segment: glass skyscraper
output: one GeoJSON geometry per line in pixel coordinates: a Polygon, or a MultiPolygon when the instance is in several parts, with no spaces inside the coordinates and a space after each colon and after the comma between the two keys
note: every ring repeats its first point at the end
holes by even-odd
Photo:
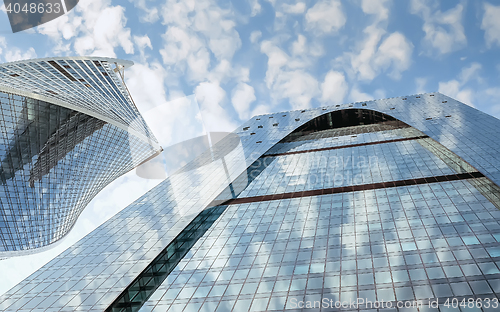
{"type": "Polygon", "coordinates": [[[94,57],[63,57],[31,60],[0,64],[0,258],[25,254],[49,247],[67,234],[84,208],[97,193],[113,180],[160,152],[161,148],[140,115],[127,90],[123,80],[123,69],[133,64],[127,61],[94,57]]]}
{"type": "Polygon", "coordinates": [[[500,288],[500,188],[500,120],[438,93],[425,94],[257,116],[133,203],[1,297],[0,309],[10,311],[319,311],[498,311],[500,288]]]}

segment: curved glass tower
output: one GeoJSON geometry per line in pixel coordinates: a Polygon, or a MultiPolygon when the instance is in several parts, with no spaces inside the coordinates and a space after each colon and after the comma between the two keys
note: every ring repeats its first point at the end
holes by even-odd
{"type": "Polygon", "coordinates": [[[123,76],[124,68],[134,63],[122,60],[92,57],[61,57],[13,62],[0,64],[0,258],[18,255],[39,250],[56,242],[67,234],[84,208],[97,193],[113,180],[159,153],[161,148],[140,115],[124,83],[123,76]]]}
{"type": "Polygon", "coordinates": [[[418,95],[256,116],[215,145],[213,149],[192,161],[1,297],[0,308],[6,311],[225,311],[388,311],[499,311],[500,288],[500,120],[438,93],[418,95]]]}

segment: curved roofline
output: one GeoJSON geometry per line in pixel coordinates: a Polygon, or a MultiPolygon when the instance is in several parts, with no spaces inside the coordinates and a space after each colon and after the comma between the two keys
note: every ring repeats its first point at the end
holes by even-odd
{"type": "MultiPolygon", "coordinates": [[[[143,141],[151,145],[156,151],[161,150],[161,146],[153,140],[152,140],[144,134],[139,132],[112,119],[79,106],[74,105],[45,95],[0,85],[0,92],[4,92],[32,98],[70,109],[81,112],[88,115],[104,121],[121,129],[137,137],[143,141]]],[[[60,57],[53,57],[41,58],[22,60],[0,64],[0,68],[9,65],[24,64],[36,62],[47,61],[70,60],[81,60],[104,61],[121,65],[123,69],[133,66],[134,62],[126,60],[114,58],[93,56],[64,56],[60,57]]]]}
{"type": "Polygon", "coordinates": [[[145,135],[112,119],[97,113],[84,108],[67,103],[63,101],[45,96],[44,95],[32,92],[28,92],[0,85],[0,92],[3,92],[31,98],[38,100],[44,101],[55,105],[63,107],[80,112],[95,118],[102,120],[127,132],[135,136],[154,147],[157,150],[161,150],[161,146],[153,140],[152,140],[145,135]]]}
{"type": "MultiPolygon", "coordinates": [[[[256,117],[267,116],[272,116],[287,113],[303,111],[311,111],[317,109],[321,109],[325,110],[325,114],[329,110],[335,111],[336,110],[353,109],[360,108],[369,110],[378,111],[382,113],[383,111],[367,107],[358,107],[354,106],[355,105],[371,102],[375,102],[379,101],[400,98],[404,98],[416,96],[435,94],[436,95],[444,95],[437,91],[430,91],[432,92],[421,93],[417,93],[405,96],[399,96],[388,98],[375,99],[360,101],[338,104],[332,104],[328,105],[325,103],[319,106],[311,108],[302,108],[286,111],[282,111],[271,113],[254,115],[250,117],[249,121],[254,120],[252,119],[256,117]],[[352,104],[353,106],[348,106],[352,104]]],[[[387,113],[383,113],[392,117],[394,117],[387,113]]]]}
{"type": "Polygon", "coordinates": [[[58,60],[93,60],[106,61],[112,63],[116,63],[121,65],[125,68],[131,67],[135,63],[132,61],[114,58],[105,57],[91,56],[62,56],[60,57],[52,57],[40,58],[21,60],[10,62],[0,64],[0,67],[6,65],[12,65],[33,62],[45,61],[58,60]]]}

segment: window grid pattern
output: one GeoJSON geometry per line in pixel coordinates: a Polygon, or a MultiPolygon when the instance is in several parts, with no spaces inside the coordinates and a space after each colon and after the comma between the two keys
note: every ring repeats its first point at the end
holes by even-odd
{"type": "Polygon", "coordinates": [[[90,111],[106,117],[127,129],[141,135],[145,138],[151,138],[152,142],[157,144],[156,140],[139,113],[122,80],[116,72],[122,71],[125,66],[130,66],[129,62],[113,59],[89,57],[65,57],[60,58],[39,59],[0,64],[0,87],[16,90],[20,90],[45,97],[48,101],[53,100],[60,101],[72,106],[90,111]]]}
{"type": "MultiPolygon", "coordinates": [[[[393,188],[287,200],[299,203],[295,209],[286,209],[289,204],[286,199],[229,206],[234,213],[233,218],[224,220],[225,213],[214,227],[205,234],[141,310],[204,311],[262,311],[296,309],[291,299],[321,302],[322,298],[347,301],[362,298],[372,301],[400,301],[426,300],[435,297],[444,301],[446,297],[458,298],[476,295],[496,296],[484,276],[489,275],[494,286],[500,276],[500,272],[495,264],[500,240],[500,211],[468,181],[454,181],[393,188]],[[475,219],[468,212],[473,211],[471,207],[449,207],[463,201],[463,195],[473,191],[476,196],[468,198],[470,204],[482,204],[483,208],[474,207],[487,220],[498,218],[490,223],[488,229],[466,221],[475,219]],[[318,214],[312,203],[325,201],[324,215],[318,214]],[[328,217],[335,220],[327,229],[320,226],[321,220],[328,217]],[[314,249],[315,238],[319,235],[324,252],[314,249]],[[272,217],[280,206],[285,206],[274,223],[272,217]],[[298,224],[288,225],[285,219],[299,218],[298,224]],[[312,239],[302,248],[301,242],[308,238],[312,239]],[[252,207],[250,214],[239,211],[252,207]],[[232,230],[247,228],[232,235],[232,230]],[[477,244],[484,248],[467,248],[477,244]],[[230,278],[219,280],[224,273],[230,278]],[[298,216],[307,216],[305,222],[298,216]],[[327,276],[322,274],[341,271],[327,276]],[[225,273],[224,267],[232,267],[225,273]],[[236,272],[243,274],[238,279],[236,272]],[[274,302],[270,302],[275,291],[274,302]]],[[[429,139],[392,143],[383,143],[374,147],[407,144],[413,148],[395,148],[395,152],[369,151],[367,155],[397,156],[389,161],[377,159],[376,167],[388,163],[386,173],[417,172],[412,178],[438,176],[437,172],[425,171],[427,165],[432,162],[439,163],[442,174],[458,174],[477,170],[429,139]],[[430,147],[437,156],[423,146],[430,147]]],[[[285,186],[292,184],[287,178],[298,173],[307,178],[316,174],[307,161],[296,160],[291,167],[284,159],[305,156],[319,159],[317,168],[330,168],[328,162],[339,157],[327,155],[331,150],[295,155],[282,155],[272,158],[263,171],[238,197],[279,194],[279,189],[266,189],[259,193],[250,193],[253,188],[261,189],[268,179],[282,181],[285,186]]],[[[396,177],[387,174],[374,183],[406,179],[404,175],[396,177]]],[[[360,166],[353,161],[347,166],[341,166],[341,174],[360,166]]],[[[358,156],[355,150],[362,147],[350,147],[345,149],[347,155],[358,156]]],[[[486,178],[472,179],[477,184],[493,184],[486,178]]],[[[320,188],[308,187],[281,191],[298,192],[320,188]]],[[[266,161],[264,157],[254,163],[256,168],[266,161]]],[[[289,149],[284,142],[281,151],[289,149]]],[[[321,148],[330,147],[322,142],[321,148]]]]}
{"type": "MultiPolygon", "coordinates": [[[[249,197],[280,193],[297,192],[311,190],[392,181],[453,174],[457,172],[449,167],[445,162],[422,146],[417,140],[406,141],[356,147],[352,148],[328,150],[309,153],[285,155],[280,156],[270,164],[268,168],[242,192],[241,197],[249,197]]],[[[470,172],[476,171],[472,167],[470,172]]],[[[266,158],[261,158],[264,163],[266,158]]]]}
{"type": "Polygon", "coordinates": [[[106,311],[138,311],[143,304],[171,272],[179,262],[192,247],[196,242],[211,226],[224,211],[227,206],[217,206],[203,211],[194,219],[189,224],[146,268],[127,288],[113,303],[106,311]]]}
{"type": "Polygon", "coordinates": [[[291,142],[281,142],[272,147],[266,154],[278,154],[291,152],[295,152],[334,147],[383,141],[423,136],[422,132],[412,128],[393,129],[376,131],[377,130],[376,125],[371,125],[367,126],[350,127],[354,129],[357,128],[368,128],[365,132],[357,134],[339,135],[339,129],[324,130],[297,138],[297,139],[291,142]]]}
{"type": "Polygon", "coordinates": [[[294,309],[290,299],[305,300],[366,298],[374,301],[383,299],[387,301],[455,297],[459,298],[473,296],[494,298],[500,291],[500,211],[466,180],[405,187],[237,205],[230,205],[213,227],[200,239],[140,311],[239,311],[243,310],[262,311],[294,309]]]}
{"type": "MultiPolygon", "coordinates": [[[[16,286],[0,298],[0,309],[24,311],[44,310],[101,311],[107,308],[134,279],[175,237],[183,228],[227,186],[227,178],[223,168],[208,167],[200,168],[194,163],[186,165],[186,171],[194,170],[198,177],[192,181],[210,181],[191,187],[188,177],[182,176],[176,181],[170,178],[132,204],[66,251],[16,286]],[[184,192],[173,192],[177,184],[184,192]]],[[[500,136],[498,120],[441,94],[436,93],[395,98],[299,111],[294,111],[254,117],[234,132],[240,137],[247,167],[293,130],[315,117],[330,111],[345,109],[350,107],[372,109],[392,116],[421,131],[459,156],[495,183],[500,183],[500,174],[496,167],[500,160],[500,136]]],[[[292,236],[295,240],[291,247],[304,240],[304,244],[310,244],[310,232],[316,233],[317,222],[325,222],[325,218],[307,219],[302,212],[316,206],[302,200],[316,201],[317,197],[280,200],[273,203],[292,203],[295,209],[300,205],[301,213],[296,215],[308,224],[308,233],[304,228],[292,236]]],[[[286,303],[280,295],[262,298],[251,295],[247,300],[231,307],[239,297],[228,298],[229,309],[258,310],[262,306],[269,307],[286,303]]],[[[156,306],[159,311],[165,311],[178,294],[172,291],[167,296],[157,291],[143,309],[151,309],[156,306]]],[[[484,199],[479,192],[469,188],[469,180],[437,183],[432,185],[458,185],[456,190],[447,190],[454,195],[467,189],[474,195],[466,194],[466,199],[482,203],[484,199]]],[[[192,262],[192,267],[178,267],[178,270],[206,270],[212,265],[220,272],[230,256],[216,258],[214,249],[212,263],[205,261],[192,262]]],[[[254,208],[255,203],[229,207],[219,221],[218,232],[226,227],[225,215],[251,207],[255,212],[262,213],[273,201],[262,203],[263,207],[254,208]]],[[[209,291],[224,295],[239,296],[247,275],[234,280],[236,287],[223,286],[209,291]]],[[[201,306],[209,310],[218,310],[220,299],[213,299],[215,303],[195,302],[192,297],[187,311],[196,310],[201,306]]],[[[399,204],[388,200],[398,196],[391,193],[383,209],[412,205],[407,196],[399,204]]],[[[470,217],[482,206],[477,202],[466,202],[465,198],[455,206],[471,208],[468,213],[470,217]]],[[[428,200],[430,205],[421,209],[444,209],[437,198],[428,200]]],[[[225,273],[219,278],[230,282],[237,268],[233,265],[234,272],[225,273]]],[[[243,238],[256,244],[267,236],[261,234],[255,238],[243,238]]],[[[176,311],[187,306],[185,302],[180,302],[170,309],[176,311]]],[[[325,195],[317,198],[340,198],[334,196],[355,196],[351,194],[325,195]]],[[[488,212],[496,211],[491,204],[482,204],[488,212]]],[[[494,224],[489,223],[478,227],[494,230],[494,224]]],[[[227,160],[229,170],[236,167],[234,160],[227,160]]],[[[164,286],[172,285],[174,274],[168,278],[164,286]]],[[[422,185],[392,189],[421,189],[422,185]]],[[[255,282],[245,288],[245,293],[251,293],[255,282]]],[[[254,228],[261,222],[246,220],[254,228]]],[[[308,272],[317,273],[311,267],[315,262],[309,262],[308,272]]],[[[291,213],[283,216],[295,220],[296,214],[291,213]]],[[[359,194],[373,194],[374,190],[354,193],[359,194]]],[[[193,282],[195,289],[186,290],[185,295],[197,289],[197,284],[193,282]]],[[[244,230],[239,227],[232,232],[236,234],[244,230]]],[[[176,287],[181,289],[182,283],[180,278],[176,287]]],[[[286,239],[291,238],[292,234],[283,234],[286,239]]],[[[370,202],[366,209],[375,207],[370,202]]],[[[298,286],[305,281],[301,277],[298,286]]],[[[495,287],[489,280],[489,288],[495,287]]],[[[477,220],[486,220],[476,215],[477,220]]],[[[243,244],[241,249],[249,248],[243,244]]]]}
{"type": "Polygon", "coordinates": [[[30,251],[47,246],[61,239],[73,226],[82,210],[99,191],[116,178],[157,153],[152,146],[125,131],[103,121],[79,112],[45,102],[7,93],[0,93],[1,112],[0,125],[0,256],[8,256],[30,251]]]}

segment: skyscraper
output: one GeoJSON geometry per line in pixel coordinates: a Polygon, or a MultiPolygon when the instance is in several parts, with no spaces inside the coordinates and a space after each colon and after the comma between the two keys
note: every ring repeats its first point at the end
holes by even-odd
{"type": "Polygon", "coordinates": [[[94,57],[62,57],[11,62],[0,65],[0,100],[1,106],[0,129],[0,258],[24,254],[40,250],[58,241],[67,234],[84,208],[99,191],[116,178],[159,153],[161,149],[136,108],[124,84],[123,75],[124,68],[134,64],[127,61],[94,57]]]}
{"type": "Polygon", "coordinates": [[[418,95],[257,116],[129,206],[4,295],[0,307],[5,310],[32,311],[39,309],[63,311],[229,311],[336,310],[429,311],[439,302],[443,311],[447,308],[497,310],[500,287],[500,273],[497,263],[500,259],[499,163],[500,157],[500,121],[439,93],[418,95]]]}

